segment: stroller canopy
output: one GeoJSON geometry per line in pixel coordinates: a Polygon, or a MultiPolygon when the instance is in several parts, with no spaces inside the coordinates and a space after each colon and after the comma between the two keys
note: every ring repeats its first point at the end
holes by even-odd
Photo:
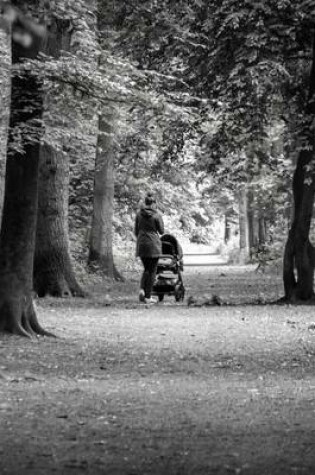
{"type": "Polygon", "coordinates": [[[163,254],[170,254],[176,256],[180,259],[183,257],[183,252],[182,248],[177,239],[173,235],[169,234],[165,234],[161,237],[162,245],[162,250],[163,254]]]}

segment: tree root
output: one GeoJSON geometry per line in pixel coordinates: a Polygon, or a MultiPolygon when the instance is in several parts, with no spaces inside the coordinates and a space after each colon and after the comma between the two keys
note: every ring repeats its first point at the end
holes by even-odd
{"type": "Polygon", "coordinates": [[[14,335],[31,338],[36,338],[40,336],[57,337],[52,333],[47,331],[39,324],[34,303],[32,298],[25,298],[17,300],[3,302],[0,308],[0,331],[5,331],[14,335]]]}
{"type": "Polygon", "coordinates": [[[115,281],[120,282],[125,282],[125,278],[123,276],[118,270],[115,264],[113,266],[113,272],[115,281]]]}
{"type": "Polygon", "coordinates": [[[88,293],[82,289],[82,287],[78,284],[76,280],[72,283],[71,281],[69,288],[70,286],[70,289],[72,296],[84,298],[87,297],[88,293]]]}
{"type": "Polygon", "coordinates": [[[115,262],[114,262],[112,257],[105,256],[94,250],[90,250],[90,254],[88,259],[88,263],[89,267],[92,272],[101,272],[104,276],[114,280],[118,282],[125,282],[125,278],[123,276],[119,271],[116,266],[115,262]]]}
{"type": "Polygon", "coordinates": [[[81,288],[73,274],[67,274],[55,275],[50,274],[46,275],[43,274],[34,279],[34,289],[37,294],[39,298],[45,297],[47,295],[54,297],[66,298],[77,297],[81,297],[83,298],[87,296],[87,293],[81,288]]]}
{"type": "Polygon", "coordinates": [[[311,298],[307,299],[303,299],[299,298],[294,294],[289,297],[284,296],[274,302],[274,304],[279,305],[315,305],[315,293],[311,298]]]}

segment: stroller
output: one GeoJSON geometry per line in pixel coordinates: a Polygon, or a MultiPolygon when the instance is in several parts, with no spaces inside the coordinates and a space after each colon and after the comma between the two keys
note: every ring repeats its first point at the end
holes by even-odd
{"type": "Polygon", "coordinates": [[[157,295],[159,302],[163,301],[165,295],[174,295],[176,302],[182,301],[184,300],[185,290],[182,279],[183,263],[183,251],[177,239],[172,234],[165,234],[161,237],[162,247],[162,254],[159,258],[158,262],[156,279],[153,288],[153,293],[157,295]]]}

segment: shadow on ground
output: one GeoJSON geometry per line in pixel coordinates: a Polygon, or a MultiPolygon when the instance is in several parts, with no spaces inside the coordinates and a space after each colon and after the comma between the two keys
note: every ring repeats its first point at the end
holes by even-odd
{"type": "MultiPolygon", "coordinates": [[[[136,303],[137,280],[121,285],[120,290],[98,289],[95,298],[74,301],[45,299],[38,302],[39,318],[44,327],[58,335],[57,339],[41,339],[33,341],[2,335],[0,339],[0,473],[13,475],[62,474],[172,475],[219,474],[270,475],[313,474],[315,469],[315,401],[314,397],[315,329],[312,307],[270,306],[228,306],[195,308],[169,303],[147,308],[136,303]],[[111,293],[111,304],[106,299],[107,293],[111,293]]],[[[229,297],[235,292],[235,299],[245,280],[253,286],[242,290],[244,298],[258,294],[252,278],[255,274],[226,269],[225,275],[191,272],[186,277],[188,293],[209,292],[209,288],[229,297]]],[[[274,287],[264,275],[266,299],[273,299],[274,287]]]]}

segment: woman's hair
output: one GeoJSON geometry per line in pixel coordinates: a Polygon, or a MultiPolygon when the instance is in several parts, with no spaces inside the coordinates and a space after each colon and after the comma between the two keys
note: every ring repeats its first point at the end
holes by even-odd
{"type": "Polygon", "coordinates": [[[148,192],[146,195],[145,200],[145,204],[149,206],[156,202],[155,198],[152,192],[148,192]]]}

